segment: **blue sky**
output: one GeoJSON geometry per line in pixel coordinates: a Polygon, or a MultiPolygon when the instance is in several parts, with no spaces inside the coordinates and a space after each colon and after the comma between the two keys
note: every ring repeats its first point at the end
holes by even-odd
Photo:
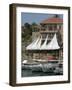
{"type": "MultiPolygon", "coordinates": [[[[32,24],[34,22],[38,24],[39,24],[42,20],[47,19],[54,16],[54,14],[50,14],[38,13],[26,13],[22,12],[21,15],[21,25],[25,25],[23,24],[26,23],[32,24]]],[[[61,16],[59,13],[60,18],[64,18],[63,17],[62,13],[61,16]]]]}

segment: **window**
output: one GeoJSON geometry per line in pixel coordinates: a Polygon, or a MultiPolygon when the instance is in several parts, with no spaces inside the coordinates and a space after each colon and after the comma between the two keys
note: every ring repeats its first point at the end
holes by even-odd
{"type": "Polygon", "coordinates": [[[54,30],[57,30],[57,25],[55,23],[54,28],[54,30]]]}
{"type": "Polygon", "coordinates": [[[61,24],[59,27],[59,31],[61,28],[61,24]]]}
{"type": "Polygon", "coordinates": [[[48,25],[48,29],[51,30],[52,30],[53,26],[52,28],[52,25],[48,25]]]}

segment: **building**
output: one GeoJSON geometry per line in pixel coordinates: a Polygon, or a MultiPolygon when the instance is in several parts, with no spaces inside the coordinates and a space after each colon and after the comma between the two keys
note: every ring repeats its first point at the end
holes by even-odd
{"type": "Polygon", "coordinates": [[[63,51],[63,47],[62,49],[63,43],[63,19],[59,18],[56,14],[55,16],[42,21],[41,21],[40,25],[37,26],[37,25],[33,27],[32,35],[32,39],[33,41],[39,37],[40,36],[41,37],[41,41],[39,41],[39,42],[42,46],[44,42],[45,44],[45,40],[47,45],[50,43],[54,44],[53,43],[53,39],[54,37],[57,43],[58,41],[57,47],[61,47],[58,49],[56,47],[56,50],[54,49],[49,50],[51,49],[46,50],[48,49],[41,50],[43,49],[38,50],[40,49],[36,50],[34,46],[34,48],[33,52],[32,50],[28,51],[31,53],[29,55],[31,59],[36,60],[34,59],[48,60],[60,60],[61,59],[62,61],[63,57],[63,54],[62,56],[63,51]],[[46,39],[47,37],[47,41],[46,39]]]}
{"type": "Polygon", "coordinates": [[[40,25],[33,28],[32,36],[34,39],[38,37],[38,35],[41,35],[42,37],[43,42],[48,34],[48,41],[49,41],[53,38],[54,34],[60,32],[58,33],[62,36],[59,38],[58,39],[60,39],[61,38],[62,40],[61,39],[60,41],[62,45],[63,41],[62,43],[63,40],[63,24],[63,19],[59,18],[56,14],[54,17],[46,19],[42,21],[41,21],[40,25]]]}

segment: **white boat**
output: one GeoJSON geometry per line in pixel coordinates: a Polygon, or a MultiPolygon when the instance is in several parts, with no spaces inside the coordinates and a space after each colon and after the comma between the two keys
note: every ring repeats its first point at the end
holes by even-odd
{"type": "Polygon", "coordinates": [[[31,64],[22,64],[22,69],[27,70],[31,70],[32,66],[31,64]]]}
{"type": "Polygon", "coordinates": [[[63,74],[63,68],[56,67],[56,70],[55,68],[54,73],[59,74],[63,74]]]}
{"type": "Polygon", "coordinates": [[[31,67],[32,72],[35,71],[42,71],[42,64],[36,64],[32,65],[32,69],[31,67]]]}

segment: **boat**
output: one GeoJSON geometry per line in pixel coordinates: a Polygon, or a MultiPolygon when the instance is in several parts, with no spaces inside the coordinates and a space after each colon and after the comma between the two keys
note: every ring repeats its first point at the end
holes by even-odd
{"type": "Polygon", "coordinates": [[[42,64],[36,64],[32,65],[32,69],[31,67],[32,72],[41,71],[42,71],[42,64]]]}
{"type": "Polygon", "coordinates": [[[22,64],[22,69],[25,70],[31,70],[32,66],[31,64],[22,64]]]}
{"type": "Polygon", "coordinates": [[[27,70],[31,70],[33,72],[40,72],[38,71],[45,72],[50,72],[51,73],[52,72],[57,73],[61,72],[59,73],[62,73],[62,65],[60,65],[60,64],[56,62],[57,63],[52,62],[54,63],[50,62],[41,62],[37,61],[36,63],[35,61],[31,63],[26,62],[28,63],[23,63],[22,65],[22,69],[27,70]]]}
{"type": "Polygon", "coordinates": [[[54,71],[54,73],[59,74],[63,74],[63,68],[57,67],[56,68],[54,71]]]}

